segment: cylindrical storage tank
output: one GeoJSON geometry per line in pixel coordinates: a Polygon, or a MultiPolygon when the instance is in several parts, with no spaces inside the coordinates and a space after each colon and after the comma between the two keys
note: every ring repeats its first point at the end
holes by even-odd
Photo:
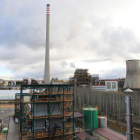
{"type": "Polygon", "coordinates": [[[107,117],[98,117],[99,128],[107,128],[107,117]]]}
{"type": "Polygon", "coordinates": [[[127,60],[126,63],[126,77],[124,85],[124,88],[132,88],[133,89],[140,88],[140,60],[127,60]]]}
{"type": "Polygon", "coordinates": [[[96,138],[92,137],[89,137],[85,138],[85,140],[98,140],[96,138]]]}
{"type": "Polygon", "coordinates": [[[84,125],[85,129],[91,129],[89,130],[96,129],[98,128],[98,122],[97,113],[97,109],[96,108],[92,108],[88,107],[90,108],[83,108],[83,114],[85,115],[84,120],[84,125]]]}

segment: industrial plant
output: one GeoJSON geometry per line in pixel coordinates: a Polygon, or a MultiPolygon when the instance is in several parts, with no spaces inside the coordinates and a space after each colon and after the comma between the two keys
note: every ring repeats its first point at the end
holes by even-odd
{"type": "Polygon", "coordinates": [[[76,68],[74,74],[69,79],[68,81],[64,81],[57,78],[50,79],[50,57],[49,53],[50,43],[49,39],[50,29],[50,4],[46,4],[46,41],[45,54],[44,77],[43,81],[35,78],[24,77],[23,80],[8,80],[0,79],[0,102],[3,104],[5,109],[0,109],[1,113],[0,127],[1,133],[1,140],[75,140],[138,140],[140,137],[140,129],[138,128],[140,125],[140,110],[139,108],[140,104],[138,100],[140,97],[139,88],[140,90],[140,60],[126,60],[126,78],[114,79],[100,79],[99,74],[89,74],[88,69],[76,68]],[[15,105],[12,109],[9,106],[15,105]],[[135,128],[132,127],[134,123],[135,128]],[[6,112],[7,109],[10,112],[6,112]],[[132,103],[132,98],[134,99],[132,103]],[[6,120],[7,118],[11,119],[6,120]]]}
{"type": "Polygon", "coordinates": [[[51,139],[62,140],[60,139],[72,140],[74,136],[74,103],[74,99],[73,94],[74,96],[74,91],[73,86],[69,85],[48,85],[42,84],[44,85],[22,85],[21,87],[21,93],[17,95],[16,96],[15,117],[20,119],[20,138],[21,140],[36,139],[51,139]],[[22,93],[23,88],[30,88],[30,92],[26,94],[22,93]]]}

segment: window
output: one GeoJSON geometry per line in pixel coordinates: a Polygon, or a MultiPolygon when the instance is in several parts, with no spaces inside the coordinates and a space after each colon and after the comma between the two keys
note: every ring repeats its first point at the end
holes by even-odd
{"type": "Polygon", "coordinates": [[[107,82],[107,89],[111,89],[111,82],[107,82]]]}
{"type": "Polygon", "coordinates": [[[112,89],[116,89],[116,82],[112,82],[112,89]]]}

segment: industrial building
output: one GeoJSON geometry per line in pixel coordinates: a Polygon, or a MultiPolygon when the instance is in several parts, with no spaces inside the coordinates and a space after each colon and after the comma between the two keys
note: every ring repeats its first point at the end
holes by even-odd
{"type": "Polygon", "coordinates": [[[105,83],[103,84],[92,84],[91,86],[92,90],[105,91],[118,91],[118,79],[103,79],[105,80],[101,80],[100,79],[101,83],[105,83]]]}
{"type": "Polygon", "coordinates": [[[91,76],[88,72],[88,69],[76,69],[74,75],[74,77],[70,77],[69,79],[69,83],[71,84],[75,84],[73,85],[78,86],[83,87],[90,86],[91,80],[91,76]]]}
{"type": "MultiPolygon", "coordinates": [[[[20,93],[16,92],[15,97],[15,122],[20,124],[20,140],[74,140],[72,139],[81,140],[86,140],[86,138],[92,138],[95,140],[126,140],[126,137],[118,134],[118,133],[112,131],[107,128],[107,117],[98,117],[97,109],[90,106],[83,107],[83,114],[79,113],[74,113],[74,85],[80,87],[84,87],[91,86],[91,82],[93,84],[92,86],[93,90],[97,90],[97,87],[103,90],[108,91],[118,91],[118,80],[109,79],[99,82],[99,75],[91,75],[88,73],[88,69],[76,69],[73,77],[71,77],[69,81],[70,85],[62,84],[50,84],[50,71],[49,48],[49,39],[50,17],[50,6],[51,5],[47,4],[46,15],[46,45],[45,58],[44,81],[44,85],[42,82],[35,79],[30,79],[26,78],[22,81],[26,83],[21,86],[20,93]],[[105,84],[101,85],[103,81],[105,84]],[[80,122],[80,124],[77,123],[80,122]]],[[[8,96],[9,99],[9,93],[8,96]]]]}
{"type": "Polygon", "coordinates": [[[18,117],[19,115],[19,111],[17,110],[20,110],[20,138],[21,140],[25,140],[32,139],[32,140],[37,139],[43,140],[44,139],[48,140],[52,139],[59,140],[63,139],[68,140],[73,140],[74,134],[74,90],[73,85],[22,85],[21,88],[21,92],[20,94],[16,94],[16,100],[15,109],[16,107],[15,116],[18,117]],[[30,88],[30,89],[29,93],[23,93],[23,88],[30,88]]]}
{"type": "Polygon", "coordinates": [[[74,140],[72,139],[79,140],[85,140],[86,137],[94,138],[94,140],[127,140],[126,136],[124,136],[107,128],[107,118],[98,116],[96,108],[88,107],[83,107],[83,114],[78,112],[74,112],[74,87],[71,85],[22,85],[20,94],[16,94],[15,113],[15,117],[20,119],[20,140],[33,140],[37,139],[42,140],[74,140]],[[30,88],[29,93],[22,93],[23,88],[30,88]]]}
{"type": "Polygon", "coordinates": [[[0,79],[0,87],[3,87],[10,86],[8,87],[13,86],[21,86],[19,85],[23,84],[23,80],[8,80],[0,79]]]}
{"type": "Polygon", "coordinates": [[[120,91],[124,91],[124,89],[123,86],[124,88],[125,78],[119,78],[118,81],[118,90],[120,91]]]}
{"type": "MultiPolygon", "coordinates": [[[[69,78],[69,83],[75,85],[77,87],[87,87],[91,86],[92,90],[105,91],[118,91],[119,87],[118,86],[118,79],[107,79],[99,80],[99,74],[95,74],[91,75],[88,73],[88,69],[76,69],[74,75],[74,76],[69,78]]],[[[121,86],[120,88],[122,88],[121,86]]]]}
{"type": "Polygon", "coordinates": [[[99,80],[99,74],[92,74],[91,77],[91,83],[94,84],[99,84],[100,83],[99,80]]]}
{"type": "Polygon", "coordinates": [[[52,78],[50,84],[64,84],[66,83],[62,80],[57,79],[59,78],[52,78]]]}

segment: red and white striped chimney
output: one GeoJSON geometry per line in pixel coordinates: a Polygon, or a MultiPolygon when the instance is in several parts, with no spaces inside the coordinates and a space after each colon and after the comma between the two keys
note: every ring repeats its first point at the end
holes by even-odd
{"type": "Polygon", "coordinates": [[[49,15],[50,15],[50,4],[47,4],[46,10],[46,14],[49,15]]]}
{"type": "Polygon", "coordinates": [[[49,39],[50,25],[50,4],[47,4],[46,9],[46,44],[45,59],[45,63],[44,78],[44,84],[50,84],[50,65],[49,50],[49,39]]]}

